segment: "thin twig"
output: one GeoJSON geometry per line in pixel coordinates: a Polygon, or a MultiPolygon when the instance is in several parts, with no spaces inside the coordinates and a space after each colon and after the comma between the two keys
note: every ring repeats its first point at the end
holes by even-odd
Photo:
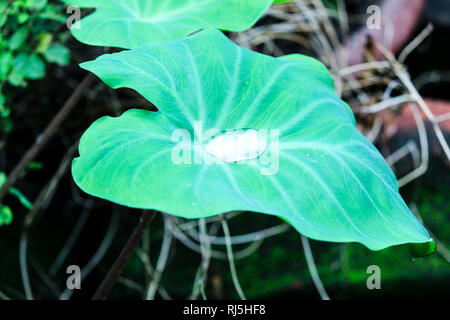
{"type": "Polygon", "coordinates": [[[123,269],[135,250],[138,244],[150,223],[154,215],[154,211],[144,211],[137,226],[115,262],[98,289],[92,299],[95,300],[100,300],[106,298],[123,269]]]}
{"type": "Polygon", "coordinates": [[[0,290],[0,299],[3,300],[11,300],[11,298],[10,298],[4,293],[0,290]]]}
{"type": "Polygon", "coordinates": [[[363,114],[369,114],[376,113],[385,109],[391,108],[397,106],[402,105],[406,103],[414,101],[413,97],[412,96],[408,94],[403,94],[405,95],[398,96],[393,98],[385,99],[378,103],[374,104],[370,106],[366,106],[360,107],[358,112],[362,113],[363,114]]]}
{"type": "MultiPolygon", "coordinates": [[[[83,281],[101,261],[110,247],[113,240],[116,234],[118,228],[119,222],[119,210],[114,210],[114,211],[106,234],[98,248],[94,254],[88,262],[81,270],[81,281],[83,281]]],[[[74,292],[74,291],[67,288],[62,294],[59,299],[62,300],[69,300],[74,292]]]]}
{"type": "MultiPolygon", "coordinates": [[[[201,247],[196,243],[189,238],[186,234],[181,231],[179,226],[175,222],[171,221],[172,225],[172,231],[174,236],[183,244],[190,249],[201,254],[201,247]]],[[[242,259],[253,253],[256,248],[261,245],[261,244],[264,239],[257,240],[256,238],[248,247],[234,253],[234,260],[242,259]]],[[[218,259],[222,259],[223,260],[228,259],[228,254],[221,251],[211,249],[211,257],[218,259]]],[[[196,234],[195,239],[199,238],[196,234]]],[[[230,237],[230,241],[233,239],[230,237]]]]}
{"type": "Polygon", "coordinates": [[[434,29],[433,25],[432,24],[428,24],[426,28],[412,41],[403,49],[399,56],[398,61],[401,64],[403,64],[410,53],[416,49],[431,33],[434,29]]]}
{"type": "Polygon", "coordinates": [[[166,265],[171,245],[173,236],[172,232],[170,231],[170,227],[169,218],[164,214],[164,227],[165,229],[159,257],[153,275],[153,277],[148,286],[146,293],[145,300],[153,300],[157,291],[161,277],[166,265]]]}
{"type": "Polygon", "coordinates": [[[94,199],[90,198],[86,201],[86,205],[83,210],[73,230],[69,236],[67,240],[60,251],[57,257],[52,265],[49,269],[49,273],[51,276],[55,276],[59,270],[69,254],[75,244],[81,233],[88,219],[91,210],[93,205],[94,199]]]}
{"type": "Polygon", "coordinates": [[[435,117],[424,100],[415,87],[410,78],[409,74],[406,73],[401,64],[398,63],[392,53],[382,45],[377,43],[376,46],[392,64],[393,70],[396,75],[406,88],[430,121],[432,125],[439,142],[448,160],[450,160],[450,149],[439,126],[439,123],[437,122],[435,117]]]}
{"type": "Polygon", "coordinates": [[[210,237],[207,230],[206,223],[204,218],[198,220],[199,228],[200,241],[201,247],[201,263],[197,270],[193,288],[190,299],[194,300],[198,298],[199,293],[201,293],[205,301],[206,299],[205,288],[205,284],[210,263],[211,253],[211,244],[210,237]]]}
{"type": "Polygon", "coordinates": [[[27,257],[27,245],[28,247],[27,238],[27,234],[23,231],[22,231],[20,239],[19,250],[19,256],[20,268],[21,276],[25,294],[27,300],[32,300],[34,299],[29,278],[28,266],[27,257]]]}
{"type": "Polygon", "coordinates": [[[53,177],[49,181],[36,198],[30,211],[25,218],[23,228],[21,232],[19,250],[19,257],[21,276],[24,288],[26,299],[33,300],[33,296],[30,282],[29,281],[29,277],[27,259],[27,254],[29,230],[31,229],[36,220],[36,218],[42,205],[51,193],[54,188],[56,187],[68,168],[68,164],[76,149],[75,147],[77,144],[76,142],[67,152],[53,177]]]}
{"type": "MultiPolygon", "coordinates": [[[[146,271],[146,273],[149,277],[153,277],[154,270],[153,269],[152,265],[151,265],[148,253],[149,251],[148,247],[147,247],[143,245],[143,249],[137,249],[136,253],[141,260],[144,264],[144,267],[146,271]]],[[[162,298],[166,300],[172,300],[172,299],[165,288],[160,284],[157,289],[162,298]]],[[[145,293],[145,289],[143,288],[141,293],[145,293]]]]}
{"type": "Polygon", "coordinates": [[[314,260],[309,242],[308,238],[302,235],[301,236],[301,240],[305,255],[308,267],[314,284],[322,299],[323,300],[330,300],[330,299],[320,279],[314,260]]]}
{"type": "Polygon", "coordinates": [[[0,189],[0,202],[5,195],[21,176],[24,171],[49,140],[57,131],[61,124],[70,113],[84,94],[94,78],[93,74],[88,74],[80,84],[57,114],[46,128],[42,134],[38,136],[33,146],[31,147],[9,175],[6,181],[0,189]]]}
{"type": "Polygon", "coordinates": [[[225,238],[228,239],[226,242],[227,253],[229,262],[232,279],[237,292],[241,300],[246,300],[246,298],[243,292],[238,279],[236,269],[234,262],[234,260],[231,241],[230,240],[230,232],[228,226],[228,225],[225,219],[223,219],[221,223],[222,223],[222,226],[225,238]]]}
{"type": "MultiPolygon", "coordinates": [[[[245,235],[231,236],[229,239],[233,245],[239,244],[243,244],[261,240],[283,233],[290,229],[290,225],[286,223],[283,223],[272,227],[255,232],[244,234],[245,235]]],[[[215,245],[225,245],[227,240],[225,237],[213,237],[210,242],[215,245]]]]}

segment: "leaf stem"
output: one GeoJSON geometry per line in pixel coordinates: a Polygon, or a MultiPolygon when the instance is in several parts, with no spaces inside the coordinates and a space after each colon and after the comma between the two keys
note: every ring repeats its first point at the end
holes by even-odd
{"type": "Polygon", "coordinates": [[[8,178],[0,189],[0,201],[10,188],[22,175],[23,171],[27,168],[29,164],[57,131],[61,124],[63,122],[85,93],[87,89],[95,78],[92,74],[88,74],[80,84],[57,114],[46,128],[42,134],[38,136],[34,144],[27,152],[22,159],[8,176],[8,178]]]}
{"type": "Polygon", "coordinates": [[[128,261],[135,250],[138,244],[152,220],[154,213],[153,211],[145,211],[142,215],[138,224],[116,260],[98,289],[97,290],[92,299],[95,300],[100,300],[106,298],[122,271],[128,261]]]}

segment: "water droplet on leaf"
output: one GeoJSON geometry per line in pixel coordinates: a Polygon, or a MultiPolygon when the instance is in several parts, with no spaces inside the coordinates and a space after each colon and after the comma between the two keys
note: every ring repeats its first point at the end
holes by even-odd
{"type": "Polygon", "coordinates": [[[221,134],[210,139],[205,145],[204,150],[209,154],[225,162],[230,163],[238,161],[255,159],[261,155],[267,149],[267,138],[259,131],[252,129],[242,129],[244,130],[228,131],[224,132],[221,134]]]}

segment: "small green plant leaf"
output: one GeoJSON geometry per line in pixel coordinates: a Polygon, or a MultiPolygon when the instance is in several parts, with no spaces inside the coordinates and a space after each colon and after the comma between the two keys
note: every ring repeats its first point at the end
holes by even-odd
{"type": "Polygon", "coordinates": [[[29,2],[29,8],[38,11],[44,9],[48,2],[48,0],[32,0],[30,1],[29,2]]]}
{"type": "Polygon", "coordinates": [[[10,225],[13,219],[13,215],[12,211],[9,207],[2,205],[0,205],[0,227],[4,225],[10,225]]]}
{"type": "Polygon", "coordinates": [[[44,53],[44,55],[45,59],[49,62],[55,63],[61,66],[63,66],[67,65],[70,61],[70,52],[65,46],[57,44],[54,44],[49,47],[44,53]]]}
{"type": "Polygon", "coordinates": [[[3,117],[4,110],[6,110],[6,106],[5,105],[6,99],[3,93],[0,90],[0,117],[3,117]]]}
{"type": "Polygon", "coordinates": [[[30,16],[29,15],[27,12],[24,12],[20,13],[17,17],[17,21],[19,24],[23,24],[28,21],[30,16]]]}
{"type": "Polygon", "coordinates": [[[9,193],[17,198],[22,205],[29,210],[32,209],[32,204],[28,199],[21,191],[16,188],[12,187],[14,188],[10,188],[9,193]]]}
{"type": "Polygon", "coordinates": [[[7,78],[10,85],[17,87],[19,86],[23,86],[25,83],[24,79],[23,74],[18,71],[13,70],[8,76],[8,78],[7,78]]]}
{"type": "Polygon", "coordinates": [[[13,63],[13,56],[11,52],[6,51],[1,53],[0,54],[0,78],[1,80],[5,79],[8,74],[13,63]]]}
{"type": "Polygon", "coordinates": [[[40,53],[38,54],[44,53],[47,51],[51,44],[53,39],[53,37],[51,33],[40,33],[37,38],[38,38],[38,44],[35,50],[34,49],[35,53],[40,53]]]}
{"type": "MultiPolygon", "coordinates": [[[[3,27],[7,21],[8,19],[8,12],[7,12],[9,5],[7,2],[0,2],[0,27],[3,27]]],[[[1,33],[0,31],[0,35],[1,37],[1,33]]]]}
{"type": "MultiPolygon", "coordinates": [[[[10,194],[16,197],[19,201],[25,208],[30,209],[32,208],[32,205],[30,201],[25,197],[21,191],[13,187],[8,190],[10,194]]],[[[2,187],[5,182],[7,178],[6,174],[4,172],[0,172],[0,188],[2,187]]]]}
{"type": "Polygon", "coordinates": [[[163,0],[130,0],[126,1],[120,0],[63,0],[68,4],[86,8],[97,7],[96,12],[75,23],[71,29],[72,34],[81,42],[91,45],[120,47],[125,48],[136,48],[142,45],[157,41],[176,39],[182,38],[191,33],[207,27],[212,27],[232,31],[241,31],[249,28],[261,17],[271,4],[273,0],[163,0]]]}
{"type": "Polygon", "coordinates": [[[34,54],[28,55],[24,53],[21,53],[14,58],[13,69],[13,74],[17,74],[26,79],[39,79],[45,77],[45,64],[38,55],[34,54]]]}
{"type": "Polygon", "coordinates": [[[25,26],[24,26],[16,30],[9,40],[9,47],[11,50],[15,50],[19,48],[25,41],[27,37],[28,33],[28,28],[25,26]]]}
{"type": "Polygon", "coordinates": [[[237,210],[258,212],[282,217],[301,233],[313,239],[337,242],[359,242],[374,250],[397,244],[426,242],[430,236],[410,211],[399,194],[396,178],[378,151],[356,129],[355,120],[349,107],[335,95],[332,80],[326,68],[314,59],[299,55],[275,58],[246,50],[235,45],[219,31],[208,29],[181,40],[150,44],[137,49],[102,56],[81,66],[97,75],[112,88],[128,87],[135,90],[158,107],[159,113],[133,109],[116,118],[104,117],[96,121],[84,134],[79,145],[80,156],[73,161],[72,172],[75,182],[85,192],[129,207],[153,209],[188,218],[206,217],[237,210]],[[240,149],[224,152],[220,147],[231,141],[240,141],[245,136],[255,154],[250,155],[240,149]],[[247,137],[239,132],[227,137],[223,130],[249,129],[247,137]],[[265,132],[267,138],[262,145],[255,137],[265,132]]]}

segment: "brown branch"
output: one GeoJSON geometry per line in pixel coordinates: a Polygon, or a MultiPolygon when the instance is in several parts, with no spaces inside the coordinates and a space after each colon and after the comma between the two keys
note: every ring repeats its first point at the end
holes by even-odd
{"type": "Polygon", "coordinates": [[[154,211],[144,211],[140,219],[139,223],[133,232],[131,236],[118,257],[94,295],[92,299],[95,300],[101,300],[107,297],[114,284],[120,275],[123,269],[133,253],[149,225],[154,215],[154,211]]]}
{"type": "Polygon", "coordinates": [[[33,146],[31,147],[9,175],[6,181],[0,189],[0,204],[2,199],[8,191],[10,187],[14,185],[21,176],[23,172],[46,144],[49,140],[57,131],[61,124],[71,112],[85,92],[95,77],[91,74],[88,74],[80,84],[57,114],[46,128],[42,134],[38,136],[33,146]]]}
{"type": "Polygon", "coordinates": [[[70,164],[77,150],[78,143],[78,139],[69,149],[66,153],[61,162],[58,168],[53,176],[43,188],[33,203],[32,208],[25,217],[24,222],[24,228],[27,232],[30,228],[31,229],[36,220],[36,217],[40,211],[41,208],[48,199],[52,194],[58,185],[61,179],[69,168],[70,168],[70,164]]]}

